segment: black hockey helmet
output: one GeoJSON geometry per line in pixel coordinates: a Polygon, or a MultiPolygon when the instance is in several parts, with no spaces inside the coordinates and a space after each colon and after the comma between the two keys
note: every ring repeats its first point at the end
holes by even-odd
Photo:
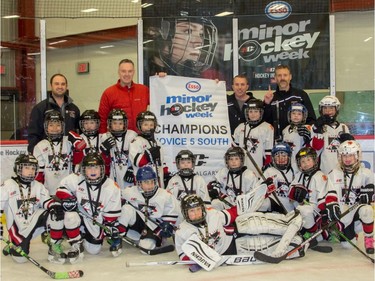
{"type": "Polygon", "coordinates": [[[100,117],[98,112],[94,110],[85,110],[81,115],[79,121],[79,125],[80,129],[85,136],[97,136],[99,130],[100,122],[100,117]],[[95,127],[94,129],[85,129],[84,126],[85,122],[90,120],[94,121],[96,126],[95,127]]]}
{"type": "Polygon", "coordinates": [[[248,124],[253,125],[257,125],[261,123],[263,117],[264,111],[264,105],[262,100],[258,99],[251,99],[247,102],[247,106],[245,109],[245,117],[248,124]],[[255,109],[259,110],[260,114],[259,118],[256,120],[250,120],[249,115],[249,111],[255,109]]]}
{"type": "Polygon", "coordinates": [[[317,153],[314,148],[308,147],[303,147],[298,151],[296,155],[296,159],[297,165],[299,169],[302,173],[310,175],[316,171],[317,169],[318,171],[318,160],[317,153]],[[309,168],[311,169],[303,170],[301,167],[301,159],[306,157],[310,157],[313,159],[314,163],[313,167],[309,168]]]}
{"type": "Polygon", "coordinates": [[[97,152],[90,152],[83,158],[82,163],[81,171],[86,180],[89,184],[96,185],[102,182],[105,177],[105,162],[101,154],[97,152]],[[99,166],[100,168],[100,174],[97,178],[93,179],[90,178],[86,173],[87,168],[89,167],[93,167],[94,166],[99,166]]]}
{"type": "Polygon", "coordinates": [[[118,137],[119,137],[126,133],[128,126],[128,120],[127,115],[125,111],[121,109],[112,109],[108,115],[107,122],[108,129],[112,134],[113,136],[118,137]],[[120,130],[114,130],[112,127],[112,122],[114,121],[123,121],[124,124],[122,129],[120,130]]]}
{"type": "Polygon", "coordinates": [[[194,225],[198,225],[204,222],[207,214],[204,202],[199,196],[195,194],[191,194],[186,196],[182,198],[181,203],[181,211],[186,221],[194,225]],[[203,217],[199,218],[193,220],[192,218],[191,220],[188,213],[189,209],[200,207],[202,210],[202,216],[203,217]]]}
{"type": "Polygon", "coordinates": [[[64,119],[62,115],[59,111],[55,110],[51,110],[46,112],[44,120],[44,130],[47,137],[51,140],[56,140],[61,139],[64,134],[65,128],[65,124],[64,119]],[[59,123],[61,127],[61,130],[57,132],[49,132],[48,128],[50,123],[59,123]]]}
{"type": "Polygon", "coordinates": [[[188,177],[192,175],[193,175],[194,171],[196,158],[194,154],[189,150],[181,150],[177,155],[175,159],[176,165],[177,168],[180,175],[183,176],[188,177]],[[192,164],[192,168],[180,168],[180,161],[182,160],[191,160],[192,164]]]}
{"type": "Polygon", "coordinates": [[[245,154],[242,148],[240,147],[230,147],[226,152],[224,156],[225,160],[226,166],[230,172],[234,173],[238,172],[243,169],[244,164],[245,154]],[[238,156],[239,157],[241,162],[240,167],[234,168],[229,167],[228,160],[232,157],[234,156],[238,156]]]}
{"type": "Polygon", "coordinates": [[[142,136],[149,136],[153,135],[157,126],[157,119],[154,113],[150,111],[143,111],[138,114],[136,118],[136,124],[137,128],[142,136]],[[142,131],[141,129],[142,123],[145,121],[153,121],[154,123],[154,129],[149,131],[142,131]]]}
{"type": "Polygon", "coordinates": [[[34,181],[38,171],[38,162],[36,158],[31,154],[20,154],[16,159],[14,165],[14,171],[20,181],[25,184],[34,181]],[[22,169],[26,166],[32,166],[36,169],[35,170],[34,174],[24,175],[23,176],[22,169]]]}

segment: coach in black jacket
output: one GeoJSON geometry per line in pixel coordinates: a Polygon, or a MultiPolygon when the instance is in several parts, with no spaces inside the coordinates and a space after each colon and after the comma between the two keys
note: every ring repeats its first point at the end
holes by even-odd
{"type": "Polygon", "coordinates": [[[292,79],[292,75],[289,66],[283,65],[278,65],[275,69],[275,78],[277,83],[277,87],[274,93],[270,90],[264,95],[264,102],[265,106],[263,119],[274,126],[275,140],[280,140],[282,137],[282,130],[289,124],[288,119],[288,111],[292,103],[302,103],[306,108],[308,112],[306,123],[311,125],[316,119],[316,117],[312,103],[307,93],[301,89],[293,88],[290,82],[292,79]]]}
{"type": "Polygon", "coordinates": [[[54,74],[50,80],[51,91],[47,93],[47,98],[35,105],[31,112],[28,130],[28,152],[32,153],[37,143],[46,137],[44,131],[44,119],[46,111],[55,110],[60,111],[65,120],[65,136],[71,130],[78,132],[80,112],[79,108],[74,104],[72,99],[68,95],[68,89],[67,91],[68,83],[66,77],[61,74],[54,74]]]}

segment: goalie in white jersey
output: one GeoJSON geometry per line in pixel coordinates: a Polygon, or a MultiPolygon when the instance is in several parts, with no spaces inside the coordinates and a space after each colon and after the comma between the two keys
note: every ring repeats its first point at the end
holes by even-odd
{"type": "Polygon", "coordinates": [[[171,237],[176,226],[176,223],[180,214],[177,199],[170,193],[159,187],[156,173],[151,166],[145,166],[138,169],[136,176],[137,185],[127,188],[122,191],[122,197],[126,203],[122,208],[121,215],[119,222],[126,227],[129,234],[135,240],[139,240],[139,246],[149,250],[164,246],[165,239],[171,237]]]}
{"type": "Polygon", "coordinates": [[[211,202],[207,188],[207,185],[203,177],[194,173],[196,158],[194,154],[189,150],[181,150],[177,155],[175,159],[177,170],[178,168],[178,173],[176,174],[170,179],[166,190],[170,192],[176,199],[180,201],[184,196],[192,194],[196,194],[204,200],[205,204],[210,204],[211,202]]]}
{"type": "Polygon", "coordinates": [[[83,158],[82,163],[81,174],[72,174],[62,180],[61,184],[56,193],[56,195],[61,201],[62,206],[64,210],[64,220],[57,226],[51,227],[51,239],[61,241],[64,229],[71,247],[66,256],[72,264],[83,259],[83,250],[86,250],[89,254],[96,255],[100,253],[103,241],[106,235],[110,244],[109,249],[113,256],[117,257],[121,252],[122,244],[121,235],[124,235],[125,229],[117,220],[121,212],[121,192],[119,186],[111,179],[105,175],[105,166],[104,161],[100,153],[96,152],[90,152],[83,158]],[[52,231],[58,232],[60,236],[52,236],[52,231]],[[94,220],[100,224],[104,225],[106,229],[94,223],[94,220]]]}
{"type": "MultiPolygon", "coordinates": [[[[358,207],[340,220],[344,227],[343,232],[350,240],[355,239],[356,234],[363,230],[364,234],[364,244],[367,254],[374,254],[374,220],[372,204],[374,203],[374,175],[372,171],[361,166],[361,147],[356,141],[350,140],[344,142],[339,146],[338,153],[338,159],[340,166],[332,170],[329,174],[329,178],[334,185],[334,189],[338,197],[338,203],[335,201],[330,205],[326,207],[330,209],[329,215],[331,220],[337,220],[341,213],[357,202],[361,203],[358,207]]],[[[348,242],[344,241],[343,243],[344,247],[348,242]]]]}
{"type": "MultiPolygon", "coordinates": [[[[23,251],[29,254],[30,250],[30,244],[31,240],[45,231],[47,224],[52,224],[54,220],[61,219],[61,205],[53,200],[49,195],[48,190],[39,182],[35,180],[38,169],[38,160],[32,155],[20,154],[16,159],[14,165],[14,171],[16,176],[7,180],[1,185],[0,202],[0,218],[5,212],[6,218],[6,225],[8,232],[10,242],[17,246],[21,247],[23,251]]],[[[26,258],[12,248],[6,248],[2,253],[10,254],[15,261],[19,263],[27,262],[26,258]]],[[[2,238],[3,232],[2,218],[0,224],[1,231],[0,238],[2,238]]],[[[54,250],[59,251],[59,249],[50,247],[49,252],[54,250]]]]}
{"type": "MultiPolygon", "coordinates": [[[[190,253],[183,250],[185,242],[189,240],[193,235],[197,235],[201,241],[221,255],[251,255],[256,251],[262,251],[273,256],[281,256],[294,247],[302,242],[302,238],[296,234],[302,225],[302,218],[299,213],[291,212],[286,215],[270,213],[264,213],[256,212],[256,210],[263,201],[252,197],[246,199],[253,202],[244,208],[240,202],[239,205],[226,210],[220,211],[210,208],[206,208],[201,198],[195,195],[188,195],[181,200],[181,211],[185,219],[180,225],[175,235],[175,240],[176,250],[180,259],[185,260],[191,259],[190,253]],[[228,234],[225,227],[233,223],[237,224],[237,231],[236,236],[228,234]],[[237,217],[237,209],[241,210],[241,215],[237,217]]],[[[263,188],[263,197],[267,189],[263,188]]],[[[301,254],[296,253],[295,258],[301,254]]],[[[249,195],[243,195],[245,198],[249,195]]]]}

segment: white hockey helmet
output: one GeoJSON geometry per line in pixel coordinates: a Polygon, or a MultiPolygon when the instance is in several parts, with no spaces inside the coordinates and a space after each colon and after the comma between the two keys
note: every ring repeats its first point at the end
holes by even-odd
{"type": "Polygon", "coordinates": [[[346,172],[350,173],[354,173],[359,169],[360,165],[361,156],[362,152],[359,143],[353,140],[350,140],[346,141],[341,144],[340,145],[338,149],[338,160],[342,169],[346,172]],[[355,155],[355,158],[357,160],[353,163],[349,165],[345,165],[344,161],[342,159],[343,154],[344,155],[355,155]]]}

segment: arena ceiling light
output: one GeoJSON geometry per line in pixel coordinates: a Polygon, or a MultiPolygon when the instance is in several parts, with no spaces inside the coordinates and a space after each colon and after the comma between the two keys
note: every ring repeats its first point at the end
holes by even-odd
{"type": "Polygon", "coordinates": [[[141,6],[142,8],[146,8],[155,4],[151,3],[143,3],[141,6]]]}
{"type": "Polygon", "coordinates": [[[6,19],[19,18],[20,16],[16,14],[12,15],[4,16],[2,18],[6,19]]]}
{"type": "Polygon", "coordinates": [[[231,11],[225,11],[223,12],[222,12],[218,14],[214,15],[217,17],[221,17],[231,15],[234,13],[231,11]]]}

